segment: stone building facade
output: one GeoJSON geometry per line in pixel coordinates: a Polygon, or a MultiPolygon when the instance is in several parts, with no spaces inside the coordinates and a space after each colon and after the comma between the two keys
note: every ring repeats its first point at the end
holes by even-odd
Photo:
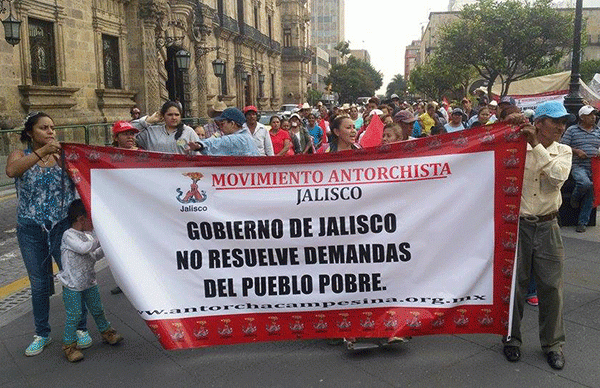
{"type": "Polygon", "coordinates": [[[282,55],[283,91],[282,95],[283,103],[295,103],[300,104],[306,101],[308,85],[311,80],[311,62],[314,54],[310,48],[310,2],[307,0],[279,0],[281,7],[283,40],[282,45],[282,55]]]}
{"type": "Polygon", "coordinates": [[[177,99],[183,104],[186,117],[205,117],[207,109],[220,98],[230,106],[256,105],[262,110],[276,110],[282,102],[282,21],[280,0],[14,0],[15,16],[22,21],[20,43],[13,47],[0,38],[0,66],[3,70],[0,86],[0,129],[19,126],[27,112],[43,110],[53,116],[57,125],[108,122],[129,118],[129,109],[136,103],[144,113],[153,113],[168,99],[177,99]],[[190,64],[187,70],[178,69],[175,57],[179,50],[190,52],[190,64]],[[214,74],[212,64],[217,58],[225,62],[225,74],[219,78],[214,74]]]}

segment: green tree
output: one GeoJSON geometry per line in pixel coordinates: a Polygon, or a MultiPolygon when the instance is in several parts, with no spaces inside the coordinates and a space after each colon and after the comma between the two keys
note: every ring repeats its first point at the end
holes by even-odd
{"type": "Polygon", "coordinates": [[[333,66],[325,80],[325,84],[332,84],[332,91],[339,93],[339,101],[342,103],[353,103],[358,97],[365,96],[372,96],[382,85],[382,74],[378,71],[369,63],[351,56],[345,64],[337,64],[333,66]]]}
{"type": "Polygon", "coordinates": [[[499,80],[502,85],[502,95],[506,94],[511,82],[527,77],[532,72],[551,67],[559,62],[568,52],[572,44],[573,28],[573,15],[560,12],[551,7],[552,0],[537,0],[530,2],[523,2],[515,0],[500,1],[496,0],[479,0],[474,4],[465,6],[461,12],[457,21],[446,25],[442,28],[438,51],[440,55],[448,61],[473,66],[482,78],[487,80],[489,94],[494,83],[499,80]]]}
{"type": "Polygon", "coordinates": [[[406,94],[408,85],[404,77],[400,74],[396,74],[386,88],[386,98],[390,98],[392,94],[397,94],[398,96],[402,96],[406,94]]]}
{"type": "Polygon", "coordinates": [[[468,87],[474,79],[476,75],[472,67],[459,63],[455,63],[449,62],[440,56],[434,54],[426,63],[418,66],[411,72],[409,83],[412,91],[422,94],[432,99],[441,99],[446,96],[452,99],[459,99],[465,96],[468,87]]]}
{"type": "Polygon", "coordinates": [[[583,82],[588,83],[592,80],[593,76],[597,73],[600,73],[600,60],[588,60],[580,63],[580,75],[583,82]]]}
{"type": "Polygon", "coordinates": [[[312,89],[308,89],[307,94],[307,99],[308,103],[312,106],[316,105],[318,101],[322,98],[323,93],[321,91],[314,89],[310,88],[312,89]]]}

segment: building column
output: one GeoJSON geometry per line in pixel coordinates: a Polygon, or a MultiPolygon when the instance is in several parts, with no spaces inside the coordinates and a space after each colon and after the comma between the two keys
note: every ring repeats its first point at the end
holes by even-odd
{"type": "Polygon", "coordinates": [[[151,1],[146,2],[140,2],[140,10],[139,14],[142,22],[142,37],[141,46],[144,82],[140,84],[142,91],[142,99],[145,110],[149,113],[153,112],[160,107],[160,79],[157,66],[158,62],[158,51],[155,31],[159,20],[164,16],[164,12],[158,5],[151,1]]]}

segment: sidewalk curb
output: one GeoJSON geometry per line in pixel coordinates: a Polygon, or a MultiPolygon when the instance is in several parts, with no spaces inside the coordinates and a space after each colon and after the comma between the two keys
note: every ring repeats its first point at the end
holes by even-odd
{"type": "Polygon", "coordinates": [[[1,187],[0,188],[0,201],[6,199],[10,198],[16,195],[16,189],[13,184],[9,186],[1,187]]]}

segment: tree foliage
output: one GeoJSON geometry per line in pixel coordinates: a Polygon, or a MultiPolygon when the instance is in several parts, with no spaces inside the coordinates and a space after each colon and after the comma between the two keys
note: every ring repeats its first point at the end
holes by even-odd
{"type": "Polygon", "coordinates": [[[441,99],[446,96],[452,99],[459,99],[466,95],[467,89],[476,76],[472,67],[456,62],[449,62],[438,55],[434,55],[426,63],[418,66],[411,72],[409,82],[412,91],[426,96],[432,99],[441,99]]]}
{"type": "Polygon", "coordinates": [[[396,94],[399,96],[403,96],[407,91],[408,86],[406,81],[401,74],[396,74],[388,84],[386,88],[386,98],[390,98],[392,94],[396,94]]]}
{"type": "Polygon", "coordinates": [[[341,57],[343,57],[349,55],[351,51],[350,51],[349,47],[350,43],[349,41],[340,41],[334,48],[335,50],[339,52],[341,57]]]}
{"type": "Polygon", "coordinates": [[[321,91],[314,89],[310,88],[312,89],[308,89],[307,94],[307,99],[308,103],[312,106],[316,105],[321,99],[323,94],[321,91]]]}
{"type": "Polygon", "coordinates": [[[442,28],[438,53],[447,60],[473,66],[488,83],[488,94],[496,81],[500,81],[502,85],[502,95],[505,95],[511,82],[527,77],[532,72],[551,67],[559,62],[568,52],[572,44],[573,28],[573,15],[560,12],[551,7],[552,0],[537,0],[530,2],[523,2],[515,0],[500,1],[496,0],[478,0],[478,2],[464,7],[456,22],[447,24],[442,28]]]}
{"type": "Polygon", "coordinates": [[[596,73],[600,73],[600,60],[589,60],[581,62],[580,67],[580,74],[582,81],[586,83],[586,84],[590,82],[596,73]]]}
{"type": "Polygon", "coordinates": [[[378,71],[369,63],[351,56],[345,64],[337,64],[333,66],[325,80],[325,84],[332,84],[332,90],[338,93],[340,102],[345,103],[353,103],[358,97],[365,96],[372,96],[382,85],[382,74],[378,71]]]}

